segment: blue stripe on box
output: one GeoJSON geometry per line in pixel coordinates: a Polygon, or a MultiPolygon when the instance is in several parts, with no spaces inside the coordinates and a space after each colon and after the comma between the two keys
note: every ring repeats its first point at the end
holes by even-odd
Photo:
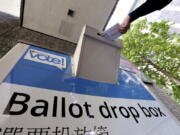
{"type": "Polygon", "coordinates": [[[76,93],[79,94],[104,97],[113,98],[138,99],[143,100],[155,100],[154,98],[138,80],[134,74],[123,70],[119,71],[119,75],[118,84],[111,84],[93,81],[85,79],[77,78],[72,76],[71,65],[71,58],[70,56],[55,52],[31,46],[30,47],[29,49],[33,49],[51,54],[59,56],[65,57],[67,62],[67,66],[66,69],[60,69],[55,66],[50,65],[32,61],[25,59],[24,58],[24,57],[28,50],[26,52],[18,62],[10,73],[4,81],[4,82],[28,86],[40,88],[45,88],[41,90],[44,90],[46,89],[66,92],[76,93]]]}

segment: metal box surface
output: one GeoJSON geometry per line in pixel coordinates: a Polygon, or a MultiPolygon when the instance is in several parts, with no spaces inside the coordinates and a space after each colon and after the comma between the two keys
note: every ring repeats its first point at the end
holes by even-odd
{"type": "Polygon", "coordinates": [[[110,16],[113,9],[117,3],[117,0],[52,0],[25,0],[24,10],[23,17],[23,24],[22,22],[23,27],[47,34],[55,37],[70,41],[71,42],[77,43],[81,32],[82,27],[86,24],[87,24],[101,30],[103,29],[110,16]]]}
{"type": "Polygon", "coordinates": [[[122,43],[121,40],[117,41],[110,41],[102,37],[97,34],[99,31],[96,29],[86,25],[83,29],[73,58],[73,72],[75,76],[88,79],[102,82],[113,83],[113,84],[117,83],[118,74],[118,70],[120,62],[120,48],[122,47],[122,43]]]}

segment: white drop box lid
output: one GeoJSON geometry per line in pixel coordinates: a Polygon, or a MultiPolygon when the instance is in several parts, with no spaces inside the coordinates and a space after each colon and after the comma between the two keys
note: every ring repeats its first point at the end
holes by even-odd
{"type": "Polygon", "coordinates": [[[114,84],[117,83],[119,66],[120,62],[120,49],[122,46],[122,42],[121,40],[115,41],[110,41],[98,35],[99,31],[96,29],[86,25],[83,29],[80,37],[78,43],[75,53],[72,59],[73,64],[72,67],[74,76],[87,79],[101,82],[112,83],[114,84]]]}

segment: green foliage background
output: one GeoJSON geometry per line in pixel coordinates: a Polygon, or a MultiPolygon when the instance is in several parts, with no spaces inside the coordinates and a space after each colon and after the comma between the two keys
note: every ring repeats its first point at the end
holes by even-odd
{"type": "Polygon", "coordinates": [[[144,19],[142,20],[135,22],[137,23],[132,24],[130,30],[125,34],[122,37],[123,42],[124,46],[122,50],[122,53],[142,71],[151,79],[155,81],[157,85],[158,85],[163,89],[179,104],[180,104],[180,34],[176,33],[169,32],[170,27],[173,23],[170,22],[166,20],[163,20],[159,22],[150,22],[146,20],[148,19],[144,19]]]}

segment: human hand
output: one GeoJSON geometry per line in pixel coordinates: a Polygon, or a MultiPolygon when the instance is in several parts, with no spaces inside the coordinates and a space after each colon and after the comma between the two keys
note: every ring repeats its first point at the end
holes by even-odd
{"type": "Polygon", "coordinates": [[[118,30],[118,32],[123,33],[123,34],[127,32],[130,27],[130,22],[131,24],[130,20],[130,16],[127,16],[123,21],[118,30]]]}

